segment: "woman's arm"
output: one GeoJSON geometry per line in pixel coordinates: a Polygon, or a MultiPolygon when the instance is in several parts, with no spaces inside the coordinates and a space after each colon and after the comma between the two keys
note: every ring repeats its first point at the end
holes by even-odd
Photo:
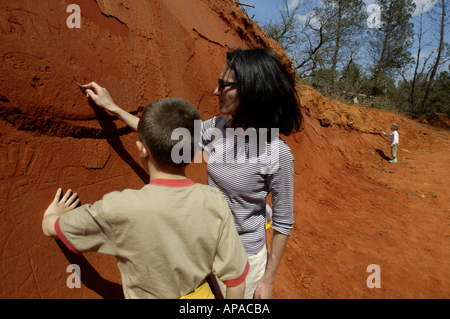
{"type": "Polygon", "coordinates": [[[82,87],[86,89],[86,96],[91,98],[96,105],[108,111],[114,115],[121,120],[135,131],[137,131],[137,127],[139,122],[139,118],[125,111],[115,104],[106,88],[103,88],[96,83],[92,82],[82,87]]]}
{"type": "Polygon", "coordinates": [[[270,253],[268,257],[265,274],[259,283],[255,291],[254,298],[257,299],[271,299],[273,294],[273,285],[275,277],[277,271],[286,247],[290,235],[285,235],[273,229],[273,235],[271,248],[270,253]]]}
{"type": "Polygon", "coordinates": [[[276,172],[267,175],[267,181],[272,198],[272,204],[273,214],[272,218],[273,222],[272,226],[273,232],[272,243],[266,266],[265,274],[255,290],[254,298],[267,299],[272,298],[275,276],[288,242],[289,236],[294,224],[293,206],[294,194],[294,159],[286,143],[281,138],[278,142],[274,140],[271,147],[272,153],[270,159],[271,164],[273,160],[273,169],[277,168],[276,172]]]}

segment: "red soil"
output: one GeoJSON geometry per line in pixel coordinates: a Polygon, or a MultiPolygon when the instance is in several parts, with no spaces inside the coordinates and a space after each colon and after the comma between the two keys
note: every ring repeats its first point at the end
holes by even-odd
{"type": "Polygon", "coordinates": [[[387,112],[345,105],[325,98],[308,88],[302,88],[302,101],[307,112],[305,130],[287,139],[295,157],[295,225],[275,283],[275,298],[450,298],[450,190],[447,185],[450,178],[450,131],[443,123],[450,123],[448,116],[438,115],[440,126],[434,127],[387,112]],[[389,139],[379,134],[382,130],[390,133],[390,125],[393,121],[400,124],[400,147],[397,164],[389,164],[390,152],[389,139]],[[366,281],[371,274],[365,271],[371,263],[380,266],[381,288],[368,289],[366,281]]]}
{"type": "MultiPolygon", "coordinates": [[[[121,296],[120,276],[114,257],[97,254],[74,255],[59,242],[45,237],[41,230],[42,215],[59,187],[76,190],[83,203],[92,203],[110,191],[141,187],[149,178],[139,164],[135,147],[136,135],[114,118],[91,105],[81,93],[73,78],[83,83],[95,80],[107,88],[117,103],[136,115],[151,101],[168,96],[184,97],[198,107],[204,120],[218,114],[218,105],[212,93],[227,51],[240,47],[266,46],[275,50],[287,66],[291,65],[285,53],[250,21],[231,0],[162,0],[156,1],[132,0],[114,1],[72,0],[81,6],[82,26],[79,30],[66,27],[68,2],[54,1],[0,1],[0,59],[0,224],[0,298],[116,298],[121,296]],[[78,264],[81,269],[82,288],[69,289],[66,284],[69,264],[78,264]]],[[[274,298],[449,298],[450,216],[448,181],[450,152],[448,118],[440,116],[433,122],[428,118],[415,121],[390,113],[340,104],[325,98],[311,89],[300,88],[305,121],[303,131],[286,138],[295,157],[295,225],[275,282],[274,298]],[[392,121],[401,124],[399,164],[389,164],[386,159],[390,154],[389,141],[378,133],[382,130],[388,131],[392,121]],[[368,289],[366,267],[377,263],[381,269],[381,288],[368,289]]],[[[191,164],[187,174],[196,181],[206,183],[205,164],[191,164]]]]}

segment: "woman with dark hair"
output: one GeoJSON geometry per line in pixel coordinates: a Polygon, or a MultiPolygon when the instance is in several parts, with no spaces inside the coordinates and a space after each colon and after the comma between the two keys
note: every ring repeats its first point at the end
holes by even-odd
{"type": "MultiPolygon", "coordinates": [[[[289,234],[293,227],[294,168],[293,157],[287,144],[277,134],[289,135],[300,129],[302,118],[294,81],[272,51],[265,49],[258,49],[240,50],[227,53],[227,60],[223,67],[214,93],[219,99],[219,109],[221,114],[231,116],[231,118],[215,117],[202,123],[200,147],[210,156],[207,167],[208,175],[208,185],[218,188],[226,199],[233,214],[235,225],[249,258],[250,270],[246,279],[246,298],[271,298],[273,293],[273,284],[278,267],[285,250],[289,234]],[[273,235],[270,256],[266,247],[266,218],[267,196],[271,192],[273,213],[272,219],[273,235]]],[[[135,130],[139,119],[115,105],[106,90],[99,87],[94,82],[85,86],[88,95],[100,106],[111,112],[135,130]]]]}
{"type": "Polygon", "coordinates": [[[224,66],[215,95],[220,96],[227,92],[218,89],[228,89],[220,85],[221,80],[230,84],[229,89],[236,88],[236,100],[241,107],[235,107],[233,114],[227,113],[233,116],[232,127],[252,128],[278,128],[280,133],[287,136],[294,130],[298,131],[300,128],[301,116],[298,99],[295,88],[295,83],[274,53],[267,49],[258,49],[246,50],[238,49],[238,50],[227,53],[227,61],[224,66]],[[224,81],[224,76],[229,76],[232,81],[224,81]]]}
{"type": "MultiPolygon", "coordinates": [[[[219,97],[219,109],[221,113],[233,117],[228,121],[222,117],[215,117],[202,123],[202,148],[210,155],[207,168],[208,174],[208,184],[221,190],[228,202],[233,213],[237,230],[249,257],[250,271],[246,280],[246,298],[271,298],[273,291],[273,282],[288,240],[288,236],[293,226],[293,178],[294,172],[293,157],[288,146],[276,133],[278,132],[286,136],[300,129],[302,119],[295,87],[295,83],[274,53],[268,49],[234,50],[227,54],[227,60],[222,69],[217,87],[213,94],[219,97]],[[257,161],[251,160],[251,144],[248,137],[246,141],[246,161],[224,161],[224,155],[217,151],[217,145],[221,146],[227,157],[233,150],[225,145],[233,145],[235,159],[237,154],[242,154],[238,140],[240,134],[232,130],[238,128],[246,129],[253,128],[258,132],[266,129],[269,136],[264,144],[257,143],[257,161]],[[271,253],[267,253],[265,232],[266,218],[266,198],[269,192],[272,194],[273,218],[273,235],[271,253]],[[214,130],[220,128],[220,134],[214,130]]],[[[222,292],[226,288],[219,282],[222,292]]]]}

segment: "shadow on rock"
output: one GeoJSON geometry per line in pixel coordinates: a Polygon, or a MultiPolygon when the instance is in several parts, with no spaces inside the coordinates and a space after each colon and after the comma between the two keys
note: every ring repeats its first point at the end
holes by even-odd
{"type": "Polygon", "coordinates": [[[79,266],[82,271],[82,276],[79,277],[84,286],[93,291],[99,295],[104,299],[124,299],[124,295],[122,286],[120,284],[109,281],[103,278],[96,270],[87,260],[82,254],[76,254],[69,250],[60,239],[55,239],[56,242],[67,259],[71,264],[75,264],[79,266]]]}

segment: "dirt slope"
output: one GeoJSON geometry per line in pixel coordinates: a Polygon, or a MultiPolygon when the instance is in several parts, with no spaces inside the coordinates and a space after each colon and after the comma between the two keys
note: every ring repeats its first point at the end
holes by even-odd
{"type": "Polygon", "coordinates": [[[450,179],[450,119],[439,115],[437,128],[390,113],[340,104],[323,97],[311,89],[304,87],[301,94],[306,116],[305,130],[287,139],[295,157],[295,224],[275,285],[275,298],[450,298],[450,191],[447,184],[450,179]],[[388,132],[392,121],[400,124],[400,148],[397,165],[389,163],[390,151],[389,140],[379,135],[382,130],[388,132]],[[371,274],[365,271],[370,264],[379,264],[381,272],[381,288],[368,289],[366,281],[371,274]]]}

